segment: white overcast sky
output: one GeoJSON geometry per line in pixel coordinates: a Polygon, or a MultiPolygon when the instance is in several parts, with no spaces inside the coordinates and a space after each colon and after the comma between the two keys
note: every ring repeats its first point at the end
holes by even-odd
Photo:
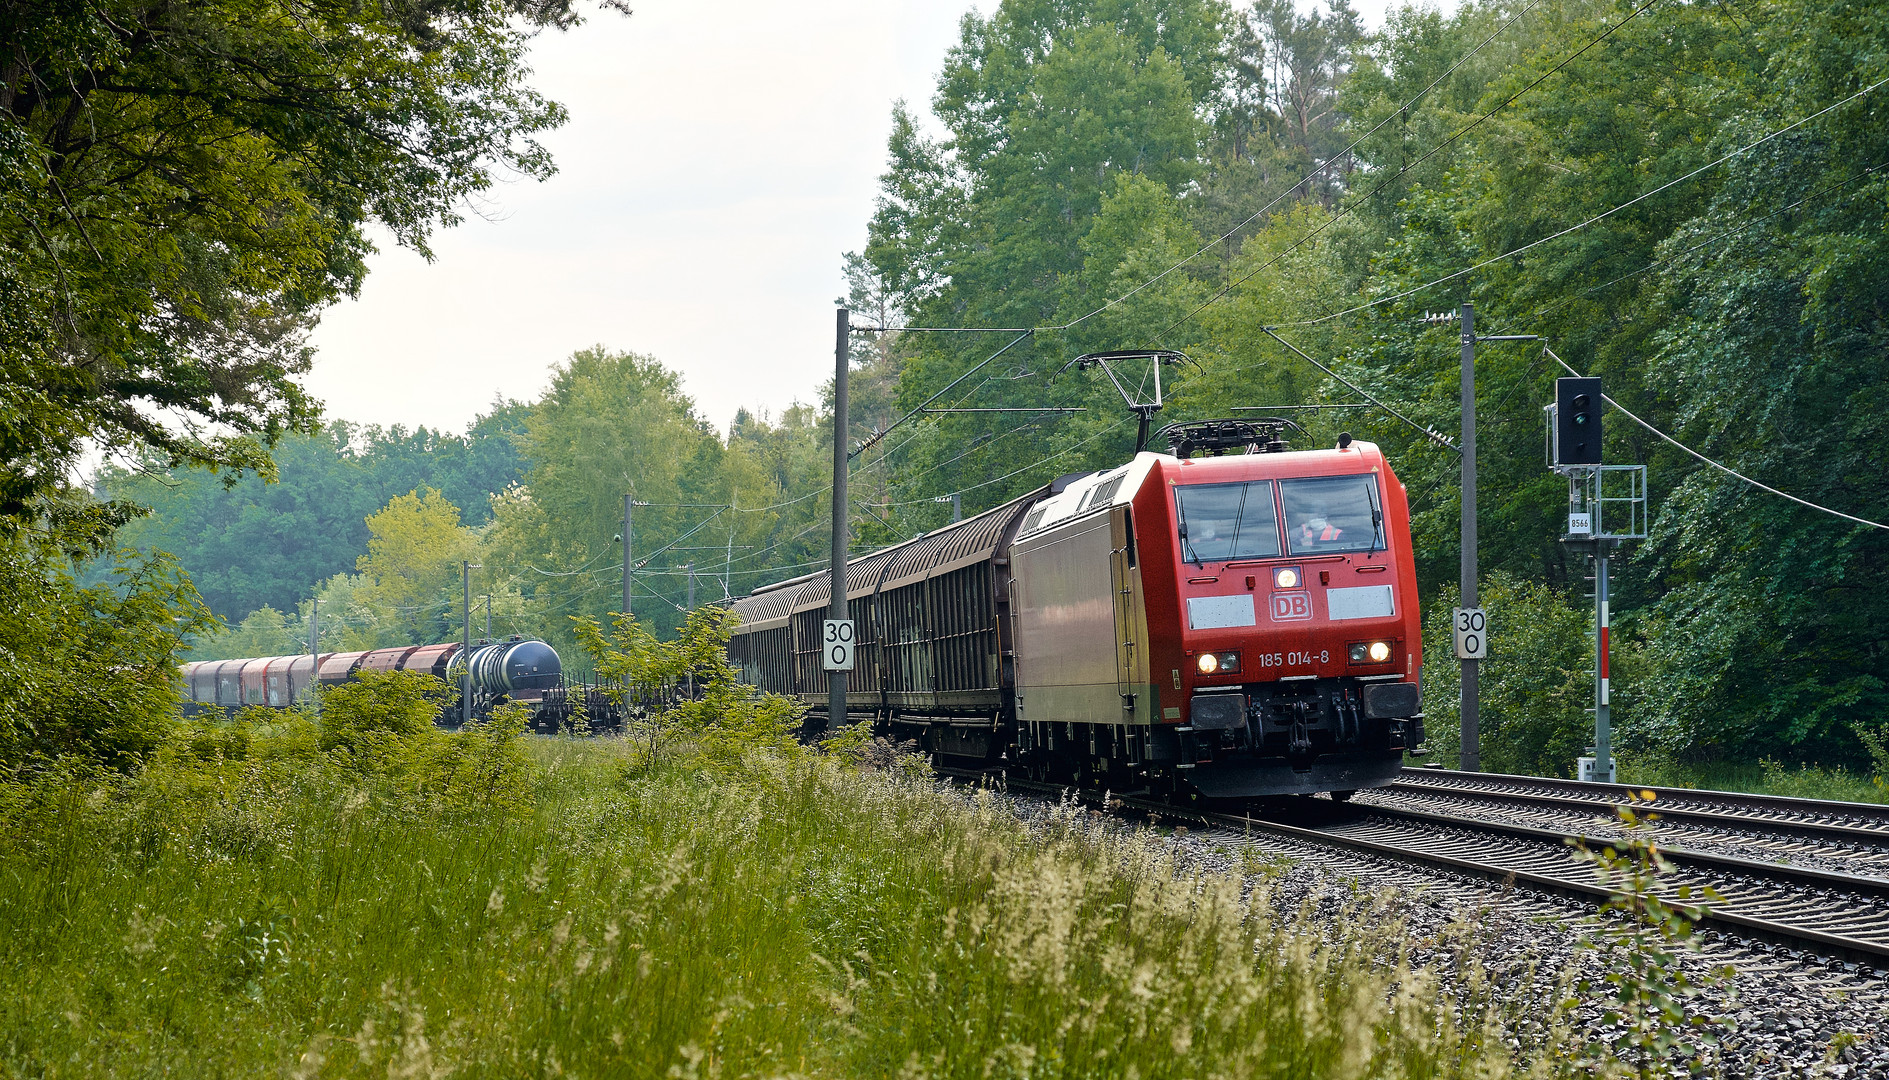
{"type": "MultiPolygon", "coordinates": [[[[483,215],[435,236],[432,263],[384,241],[358,298],[331,308],[311,340],[318,354],[306,384],[333,417],[364,423],[462,429],[497,396],[532,399],[547,387],[551,367],[574,351],[595,344],[652,355],[681,373],[703,416],[723,430],[738,407],[777,412],[795,399],[812,400],[832,367],[833,300],[842,293],[841,253],[863,246],[896,99],[926,112],[938,69],[969,3],[953,0],[635,0],[633,17],[598,12],[574,32],[542,34],[534,48],[535,85],[570,110],[570,122],[544,138],[560,170],[549,182],[516,181],[496,187],[483,215]]],[[[1385,0],[1356,3],[1371,25],[1379,24],[1385,0]]]]}

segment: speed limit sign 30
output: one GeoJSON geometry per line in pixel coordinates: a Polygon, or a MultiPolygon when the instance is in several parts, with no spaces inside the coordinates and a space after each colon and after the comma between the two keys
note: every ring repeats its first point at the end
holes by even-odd
{"type": "Polygon", "coordinates": [[[1487,622],[1485,608],[1452,608],[1452,623],[1454,634],[1455,655],[1459,659],[1484,659],[1487,655],[1487,622]]]}
{"type": "Polygon", "coordinates": [[[855,621],[848,620],[825,620],[823,624],[823,668],[827,671],[852,671],[855,665],[855,621]]]}

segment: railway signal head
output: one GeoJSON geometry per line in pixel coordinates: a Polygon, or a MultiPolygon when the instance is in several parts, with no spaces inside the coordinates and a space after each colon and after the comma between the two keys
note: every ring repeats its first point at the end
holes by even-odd
{"type": "Polygon", "coordinates": [[[1602,461],[1602,414],[1603,398],[1600,379],[1565,377],[1556,380],[1554,460],[1555,465],[1599,465],[1602,461]]]}

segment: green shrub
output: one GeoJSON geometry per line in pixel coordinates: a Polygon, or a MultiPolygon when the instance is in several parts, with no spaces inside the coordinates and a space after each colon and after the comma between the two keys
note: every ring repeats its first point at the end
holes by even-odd
{"type": "MultiPolygon", "coordinates": [[[[362,779],[380,782],[385,794],[426,813],[520,813],[528,809],[530,777],[521,742],[532,718],[528,705],[502,702],[486,719],[473,721],[456,733],[436,727],[443,706],[452,696],[451,688],[437,678],[413,672],[361,672],[356,680],[322,692],[315,747],[336,765],[362,779]]],[[[293,722],[274,734],[285,741],[304,737],[299,724],[293,722]]],[[[295,750],[293,743],[283,748],[283,757],[295,750]]]]}
{"type": "Polygon", "coordinates": [[[641,767],[650,771],[662,765],[673,750],[687,745],[691,764],[712,769],[732,768],[756,750],[789,757],[802,752],[797,737],[805,710],[791,698],[755,690],[740,681],[739,673],[727,660],[727,646],[737,620],[727,609],[706,606],[690,613],[676,641],[660,642],[634,619],[618,616],[609,632],[590,617],[573,617],[574,635],[590,656],[599,677],[624,713],[624,736],[640,750],[641,767]]]}
{"type": "Polygon", "coordinates": [[[1872,784],[1885,795],[1889,795],[1889,722],[1873,725],[1855,724],[1854,731],[1870,755],[1873,771],[1872,784]]]}
{"type": "Polygon", "coordinates": [[[353,680],[321,692],[320,718],[321,732],[318,746],[325,751],[337,751],[354,762],[362,772],[382,774],[402,771],[411,756],[441,735],[436,723],[452,690],[441,680],[417,672],[397,671],[360,671],[353,680]]]}
{"type": "MultiPolygon", "coordinates": [[[[1591,607],[1539,584],[1497,571],[1479,585],[1479,601],[1489,614],[1489,653],[1479,670],[1480,766],[1486,771],[1568,777],[1593,739],[1594,666],[1591,607]]],[[[1460,748],[1460,662],[1454,659],[1449,610],[1459,602],[1452,587],[1435,597],[1425,622],[1423,692],[1427,731],[1434,758],[1454,768],[1460,748]]],[[[1630,636],[1615,633],[1612,652],[1612,703],[1618,740],[1630,742],[1647,681],[1642,651],[1630,636]]]]}
{"type": "Polygon", "coordinates": [[[177,658],[187,637],[216,624],[187,577],[167,554],[123,552],[109,582],[82,587],[75,573],[79,562],[104,550],[98,505],[53,509],[40,529],[0,534],[0,773],[46,769],[56,758],[73,757],[119,770],[134,769],[169,738],[182,713],[177,658]]]}

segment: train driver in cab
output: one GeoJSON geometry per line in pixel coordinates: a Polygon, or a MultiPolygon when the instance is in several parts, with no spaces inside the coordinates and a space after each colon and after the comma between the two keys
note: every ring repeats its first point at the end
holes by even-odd
{"type": "Polygon", "coordinates": [[[1310,550],[1339,543],[1344,534],[1344,530],[1335,525],[1322,515],[1314,514],[1302,520],[1296,550],[1310,550]]]}

